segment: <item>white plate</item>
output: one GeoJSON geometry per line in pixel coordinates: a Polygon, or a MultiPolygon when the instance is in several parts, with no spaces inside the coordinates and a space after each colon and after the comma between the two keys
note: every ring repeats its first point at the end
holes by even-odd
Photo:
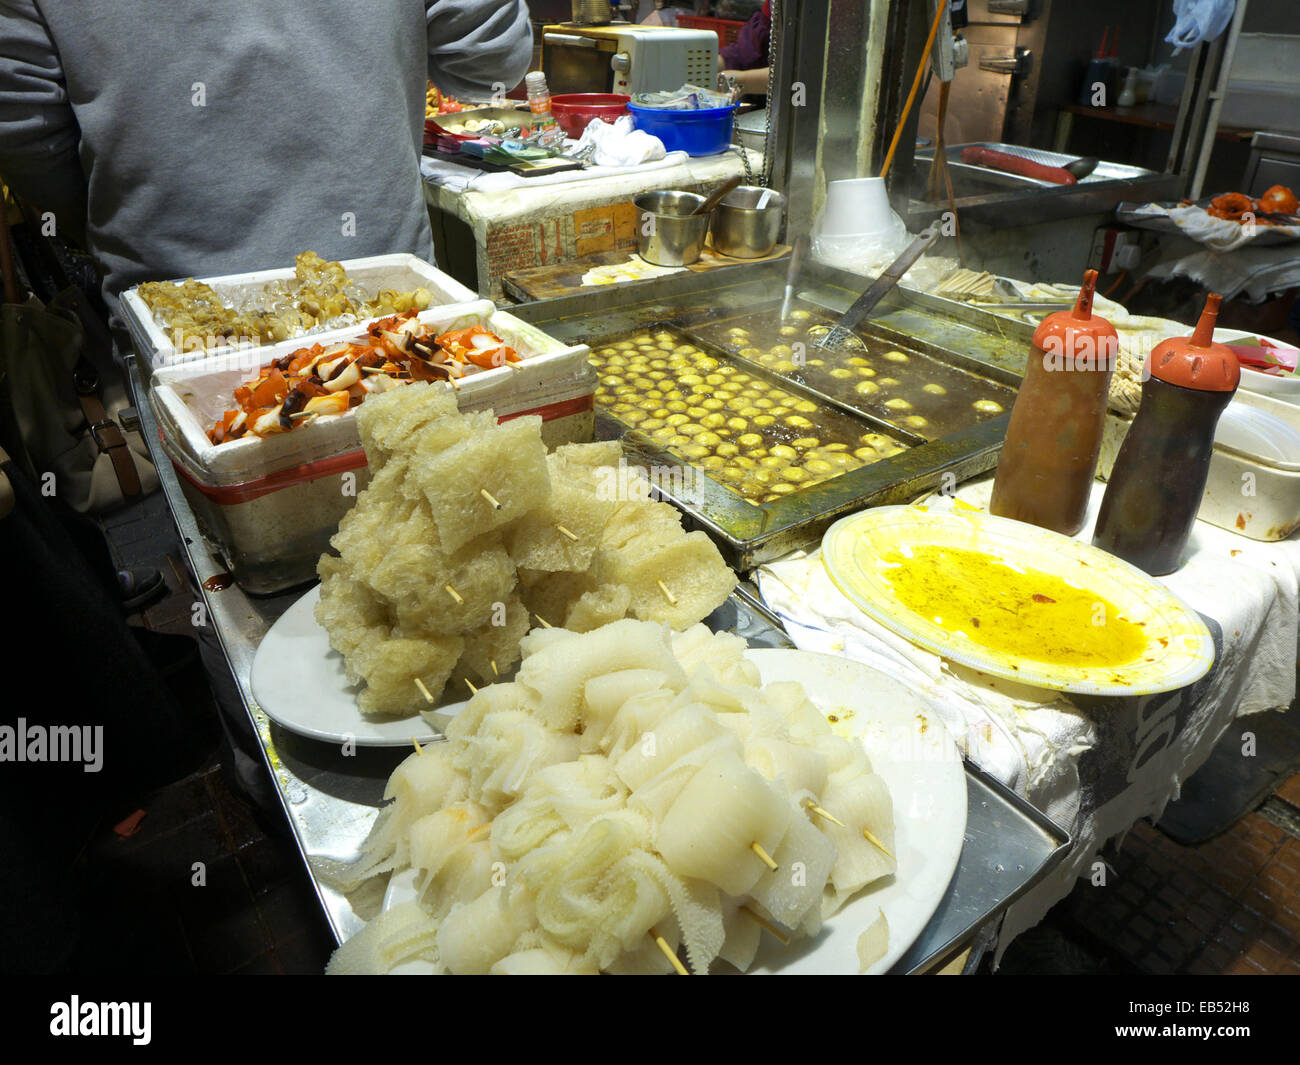
{"type": "Polygon", "coordinates": [[[936,654],[978,670],[1021,683],[1072,693],[1130,696],[1175,690],[1199,680],[1214,665],[1214,644],[1200,616],[1144,571],[1098,548],[1036,526],[970,509],[935,510],[922,506],[876,507],[839,520],[824,534],[821,558],[834,584],[859,609],[894,632],[936,654]],[[896,551],[910,557],[914,549],[933,545],[966,550],[989,557],[1019,571],[1038,571],[1111,602],[1122,617],[1142,627],[1146,645],[1130,661],[1101,665],[1071,665],[1024,656],[978,643],[963,629],[946,629],[900,602],[890,581],[884,557],[896,551]]]}
{"type": "MultiPolygon", "coordinates": [[[[939,719],[920,694],[866,665],[835,656],[783,649],[751,649],[746,656],[757,665],[764,683],[795,681],[801,683],[810,699],[826,714],[850,708],[854,713],[835,728],[843,735],[859,737],[889,790],[894,807],[897,873],[867,888],[830,919],[817,937],[783,945],[766,935],[751,974],[858,974],[857,940],[883,911],[889,926],[888,951],[866,971],[870,974],[886,973],[913,943],[942,902],[962,851],[967,815],[967,784],[959,753],[939,719]]],[[[384,909],[415,898],[416,872],[408,868],[392,875],[384,900],[384,909]]],[[[392,970],[398,976],[432,973],[430,963],[412,960],[392,970]]]]}
{"type": "MultiPolygon", "coordinates": [[[[400,718],[362,714],[356,703],[357,688],[348,684],[342,656],[329,646],[327,634],[312,615],[319,596],[319,584],[293,604],[266,632],[255,655],[249,680],[255,700],[271,720],[297,734],[327,742],[351,742],[358,746],[399,746],[439,739],[442,735],[418,715],[400,718]]],[[[464,701],[437,705],[439,713],[453,713],[465,705],[464,701]]]]}

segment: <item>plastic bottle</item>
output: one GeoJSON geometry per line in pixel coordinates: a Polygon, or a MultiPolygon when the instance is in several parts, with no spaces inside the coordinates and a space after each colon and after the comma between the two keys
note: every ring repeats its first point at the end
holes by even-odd
{"type": "Polygon", "coordinates": [[[990,513],[1026,522],[1071,536],[1083,526],[1103,435],[1110,380],[1118,347],[1118,335],[1109,322],[1090,311],[1098,272],[1088,270],[1073,310],[1049,314],[1036,329],[1025,377],[1014,405],[1000,457],[990,505],[990,513]]]}
{"type": "Polygon", "coordinates": [[[544,72],[540,71],[531,71],[525,75],[525,85],[527,93],[529,108],[534,117],[534,125],[540,127],[554,122],[551,107],[551,97],[544,72]]]}
{"type": "Polygon", "coordinates": [[[1120,450],[1104,496],[1092,543],[1157,577],[1177,570],[1206,487],[1217,420],[1235,392],[1240,379],[1240,364],[1231,349],[1211,341],[1221,296],[1210,294],[1192,337],[1170,338],[1151,351],[1140,407],[1120,450]]]}

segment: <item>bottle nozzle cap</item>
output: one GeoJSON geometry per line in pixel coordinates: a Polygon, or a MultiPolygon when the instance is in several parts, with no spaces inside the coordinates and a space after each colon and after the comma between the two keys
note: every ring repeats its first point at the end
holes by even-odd
{"type": "Polygon", "coordinates": [[[1219,294],[1210,294],[1192,336],[1170,338],[1155,347],[1150,355],[1150,375],[1156,379],[1185,388],[1207,391],[1235,391],[1240,381],[1240,367],[1234,351],[1224,345],[1215,343],[1212,339],[1221,298],[1219,294]]]}

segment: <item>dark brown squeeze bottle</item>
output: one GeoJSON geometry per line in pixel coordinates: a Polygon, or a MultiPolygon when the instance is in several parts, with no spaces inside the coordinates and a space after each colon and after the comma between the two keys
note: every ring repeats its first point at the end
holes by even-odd
{"type": "Polygon", "coordinates": [[[1035,332],[1025,377],[1014,404],[999,461],[990,506],[991,514],[1027,522],[1070,536],[1083,526],[1102,441],[1110,380],[1118,348],[1118,335],[1109,322],[1090,311],[1098,272],[1089,269],[1085,275],[1075,308],[1047,315],[1035,332]]]}
{"type": "Polygon", "coordinates": [[[1167,339],[1151,352],[1139,410],[1121,447],[1104,496],[1092,543],[1157,577],[1177,570],[1206,487],[1217,420],[1237,389],[1240,377],[1239,361],[1229,347],[1211,342],[1221,296],[1210,294],[1193,336],[1167,339]]]}

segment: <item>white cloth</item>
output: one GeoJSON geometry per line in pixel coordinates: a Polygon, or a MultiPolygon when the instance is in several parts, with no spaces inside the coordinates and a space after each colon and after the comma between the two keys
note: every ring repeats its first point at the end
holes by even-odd
{"type": "MultiPolygon", "coordinates": [[[[1246,225],[1232,220],[1212,217],[1205,208],[1194,205],[1181,205],[1169,207],[1156,203],[1149,203],[1135,209],[1126,209],[1130,215],[1164,215],[1171,219],[1183,235],[1215,251],[1232,251],[1247,246],[1265,234],[1284,234],[1300,239],[1300,226],[1246,225]]],[[[1297,258],[1297,249],[1293,246],[1281,254],[1297,258]]]]}
{"type": "Polygon", "coordinates": [[[632,167],[664,159],[667,153],[663,142],[658,138],[642,130],[635,129],[630,115],[620,115],[612,125],[598,118],[594,118],[589,122],[577,144],[580,150],[594,145],[593,162],[599,166],[618,167],[632,167]]]}
{"type": "Polygon", "coordinates": [[[1230,252],[1204,251],[1159,263],[1148,270],[1148,276],[1157,279],[1183,277],[1195,281],[1205,289],[1219,293],[1226,301],[1244,296],[1249,302],[1257,303],[1300,284],[1300,243],[1240,248],[1230,252]]]}
{"type": "MultiPolygon", "coordinates": [[[[1160,581],[1222,630],[1222,647],[1213,673],[1182,693],[1100,701],[1008,683],[946,661],[883,628],[850,603],[827,577],[819,553],[793,555],[758,568],[756,579],[763,596],[801,649],[844,654],[912,685],[929,698],[963,752],[1073,834],[1074,845],[1065,863],[1008,910],[999,944],[1000,950],[1069,893],[1077,877],[1088,874],[1099,847],[1143,817],[1157,817],[1236,717],[1289,706],[1295,695],[1295,669],[1300,646],[1300,533],[1281,543],[1261,543],[1197,522],[1184,567],[1160,581]]],[[[992,477],[962,486],[956,498],[985,510],[991,493],[992,477]]],[[[1076,539],[1089,541],[1105,485],[1095,483],[1088,520],[1076,539]]],[[[953,500],[937,495],[926,502],[935,509],[951,506],[953,500]]]]}
{"type": "Polygon", "coordinates": [[[660,159],[633,166],[595,166],[580,170],[573,170],[527,178],[507,171],[491,173],[423,155],[420,166],[422,177],[429,184],[445,187],[454,192],[528,188],[536,188],[548,185],[578,184],[612,176],[644,173],[676,166],[690,159],[686,152],[672,152],[660,159]]]}

